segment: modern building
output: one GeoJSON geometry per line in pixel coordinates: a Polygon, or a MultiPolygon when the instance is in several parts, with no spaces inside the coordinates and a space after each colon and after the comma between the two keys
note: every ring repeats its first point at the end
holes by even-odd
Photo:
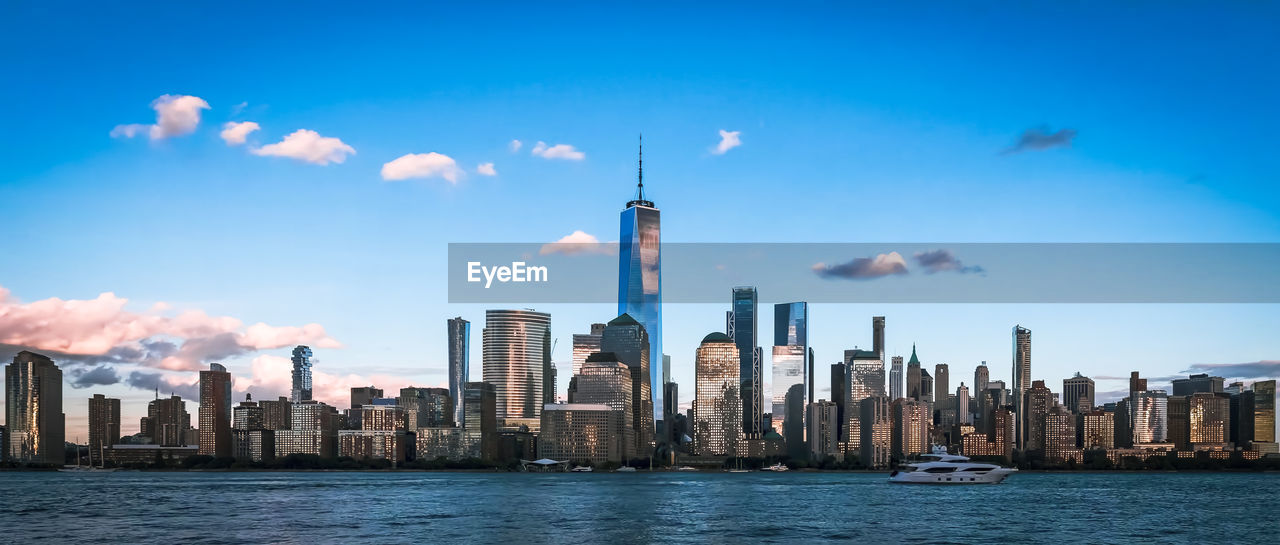
{"type": "Polygon", "coordinates": [[[809,350],[807,337],[808,311],[807,302],[794,302],[774,305],[774,344],[772,351],[771,411],[775,430],[785,437],[788,418],[796,421],[799,430],[803,433],[803,414],[788,411],[789,406],[788,399],[794,386],[800,385],[798,405],[802,410],[809,400],[805,397],[811,377],[808,373],[808,354],[809,350]]]}
{"type": "Polygon", "coordinates": [[[1191,375],[1187,378],[1179,379],[1172,379],[1172,396],[1188,396],[1198,393],[1223,393],[1224,389],[1224,377],[1210,376],[1204,373],[1191,375]]]}
{"type": "Polygon", "coordinates": [[[148,403],[148,416],[144,418],[145,424],[141,426],[141,433],[150,438],[152,444],[167,447],[175,447],[187,445],[199,446],[199,435],[191,425],[191,418],[186,409],[185,401],[178,396],[173,395],[168,398],[158,398],[148,403]]]}
{"type": "Polygon", "coordinates": [[[817,461],[821,461],[828,456],[839,456],[839,433],[841,426],[837,404],[831,401],[821,400],[808,404],[806,422],[808,447],[811,458],[817,461]]]}
{"type": "Polygon", "coordinates": [[[1080,446],[1085,449],[1111,449],[1116,447],[1115,436],[1115,414],[1104,410],[1094,410],[1080,415],[1081,437],[1080,446]]]}
{"type": "MultiPolygon", "coordinates": [[[[1044,415],[1042,427],[1044,433],[1043,446],[1045,459],[1049,461],[1063,462],[1074,459],[1077,463],[1083,461],[1082,452],[1076,446],[1077,435],[1076,430],[1076,415],[1060,405],[1052,408],[1044,415]]],[[[1034,385],[1031,391],[1035,391],[1034,385]]]]}
{"type": "Polygon", "coordinates": [[[103,456],[106,448],[119,442],[121,434],[120,399],[108,398],[101,394],[94,394],[88,401],[89,465],[102,464],[103,456]]]}
{"type": "Polygon", "coordinates": [[[291,415],[292,403],[286,398],[281,396],[276,400],[264,400],[257,402],[262,409],[263,429],[276,430],[289,429],[291,422],[291,415]]]}
{"type": "Polygon", "coordinates": [[[891,364],[889,376],[889,384],[890,398],[895,400],[900,399],[905,397],[904,384],[904,358],[900,356],[895,356],[891,358],[891,364]]]}
{"type": "Polygon", "coordinates": [[[291,380],[292,384],[290,400],[295,403],[312,400],[312,364],[311,359],[313,355],[311,349],[304,345],[299,345],[293,349],[291,358],[292,368],[291,380]]]}
{"type": "MultiPolygon", "coordinates": [[[[618,361],[618,357],[610,352],[597,352],[587,358],[576,377],[578,390],[575,395],[575,404],[588,404],[605,405],[618,412],[618,418],[614,419],[618,428],[609,430],[609,440],[618,442],[616,451],[623,461],[636,457],[638,453],[649,453],[648,438],[637,438],[636,411],[636,399],[633,394],[633,378],[647,378],[647,374],[641,375],[633,373],[627,365],[618,361]]],[[[649,414],[643,413],[642,418],[649,414]]]]}
{"type": "Polygon", "coordinates": [[[786,416],[783,421],[782,430],[782,435],[789,456],[797,460],[805,458],[808,450],[805,441],[805,418],[804,420],[806,394],[804,386],[800,384],[792,384],[785,395],[786,416]]]}
{"type": "Polygon", "coordinates": [[[464,439],[468,457],[490,460],[498,460],[498,433],[496,399],[496,390],[492,384],[481,382],[467,382],[464,388],[464,439]]]}
{"type": "Polygon", "coordinates": [[[487,310],[485,327],[482,333],[483,381],[495,385],[498,418],[505,426],[508,420],[533,420],[535,425],[546,399],[547,373],[550,367],[551,338],[549,314],[528,310],[487,310]]]}
{"type": "Polygon", "coordinates": [[[601,337],[606,324],[602,323],[592,323],[589,334],[574,334],[572,337],[573,346],[572,359],[572,376],[579,374],[582,365],[590,355],[600,351],[600,347],[601,337]]]}
{"type": "Polygon", "coordinates": [[[404,387],[400,391],[395,403],[405,410],[406,430],[414,430],[420,427],[449,427],[454,426],[454,417],[456,413],[450,390],[445,388],[404,387]]]}
{"type": "Polygon", "coordinates": [[[586,462],[593,464],[624,461],[623,454],[620,450],[621,442],[616,439],[616,431],[622,427],[622,413],[604,404],[575,403],[571,404],[547,404],[541,414],[541,430],[538,440],[538,456],[561,461],[586,462]]]}
{"type": "Polygon", "coordinates": [[[863,465],[871,469],[880,469],[889,467],[892,456],[893,420],[890,410],[890,401],[882,392],[860,399],[859,429],[860,437],[858,449],[863,465]]]}
{"type": "Polygon", "coordinates": [[[921,364],[917,356],[915,344],[913,344],[911,356],[907,364],[906,379],[906,388],[905,397],[917,401],[924,401],[924,396],[921,388],[922,380],[922,373],[921,364]]]}
{"type": "Polygon", "coordinates": [[[738,350],[732,339],[723,333],[715,332],[706,336],[696,351],[695,362],[695,399],[693,403],[694,421],[694,436],[696,452],[701,455],[733,455],[738,452],[738,444],[742,437],[742,398],[738,391],[741,383],[739,376],[740,362],[738,350]]]}
{"type": "MultiPolygon", "coordinates": [[[[1031,371],[1031,331],[1016,324],[1013,330],[1012,385],[1012,396],[1015,407],[1015,412],[1023,413],[1022,406],[1026,392],[1032,386],[1031,371]]],[[[1016,432],[1018,445],[1022,446],[1027,440],[1027,434],[1023,429],[1026,419],[1020,414],[1016,432]]]]}
{"type": "Polygon", "coordinates": [[[65,460],[65,417],[62,406],[62,372],[51,359],[43,355],[24,350],[18,353],[5,370],[6,427],[9,441],[7,446],[8,460],[25,463],[63,464],[65,460]]]}
{"type": "Polygon", "coordinates": [[[956,423],[971,425],[973,424],[972,414],[970,412],[970,395],[968,387],[962,382],[957,389],[955,396],[955,405],[956,423]]]}
{"type": "MultiPolygon", "coordinates": [[[[885,380],[884,365],[876,352],[856,349],[844,351],[844,358],[848,380],[846,387],[847,440],[853,450],[858,450],[862,436],[860,424],[862,400],[874,396],[885,396],[884,386],[885,380]]],[[[887,416],[887,407],[884,412],[887,416]]]]}
{"type": "Polygon", "coordinates": [[[881,361],[885,361],[885,316],[874,316],[872,319],[872,351],[876,353],[881,361]]]}
{"type": "Polygon", "coordinates": [[[1189,396],[1168,396],[1166,404],[1168,428],[1167,433],[1167,441],[1173,444],[1177,450],[1190,450],[1190,409],[1189,396]]]}
{"type": "Polygon", "coordinates": [[[764,411],[762,394],[763,390],[762,364],[758,345],[758,294],[755,287],[746,286],[732,288],[732,312],[728,315],[727,334],[733,339],[739,353],[740,365],[740,392],[743,400],[742,425],[743,433],[748,437],[757,438],[763,434],[762,417],[764,411]]]}
{"type": "Polygon", "coordinates": [[[469,378],[470,330],[470,322],[460,317],[447,320],[448,391],[453,410],[451,420],[457,427],[465,427],[463,403],[463,390],[469,378]]]}
{"type": "MultiPolygon", "coordinates": [[[[651,344],[644,326],[629,315],[623,314],[612,320],[607,324],[602,333],[600,346],[603,353],[612,353],[614,360],[625,365],[631,374],[632,411],[633,419],[627,422],[631,427],[636,447],[633,455],[642,456],[651,453],[655,439],[655,423],[653,419],[654,410],[651,404],[655,400],[652,391],[650,366],[652,362],[651,344]]],[[[579,384],[579,394],[583,385],[579,384]]]]}
{"type": "MultiPolygon", "coordinates": [[[[661,363],[662,345],[661,243],[660,213],[652,201],[646,200],[643,187],[642,150],[641,150],[636,197],[627,203],[620,217],[618,304],[617,314],[628,314],[642,324],[648,335],[650,346],[649,352],[655,360],[649,368],[649,385],[661,385],[664,374],[661,363]]],[[[654,411],[660,411],[664,406],[661,398],[662,388],[655,388],[652,392],[653,397],[647,405],[654,411]]],[[[662,415],[655,412],[652,420],[662,419],[662,415]]]]}
{"type": "Polygon", "coordinates": [[[930,452],[929,427],[931,416],[928,405],[924,402],[903,398],[892,400],[890,409],[893,419],[891,454],[896,460],[905,460],[917,455],[930,452]]]}
{"type": "Polygon", "coordinates": [[[202,370],[199,374],[199,392],[200,398],[199,413],[199,454],[220,457],[229,457],[233,455],[232,449],[231,428],[232,404],[231,393],[232,383],[230,374],[222,364],[211,363],[208,370],[202,370]]]}
{"type": "Polygon", "coordinates": [[[1132,415],[1130,419],[1133,446],[1138,447],[1145,445],[1166,443],[1168,436],[1168,414],[1167,410],[1168,396],[1164,390],[1147,390],[1135,393],[1130,400],[1132,415]]]}
{"type": "Polygon", "coordinates": [[[275,451],[274,440],[274,430],[264,428],[264,410],[260,403],[253,401],[250,395],[246,393],[246,399],[233,408],[232,442],[233,456],[238,459],[260,462],[274,458],[275,451]]]}
{"type": "Polygon", "coordinates": [[[1095,383],[1091,378],[1084,376],[1077,372],[1074,376],[1063,380],[1063,387],[1062,404],[1074,413],[1083,414],[1093,410],[1095,399],[1095,383]]]}
{"type": "Polygon", "coordinates": [[[945,405],[951,394],[949,386],[949,365],[945,363],[935,364],[935,368],[933,376],[934,380],[934,400],[940,407],[945,405]]]}
{"type": "Polygon", "coordinates": [[[363,387],[352,387],[350,397],[350,408],[355,409],[364,405],[371,404],[374,399],[382,398],[384,395],[384,390],[372,386],[367,386],[363,387]]]}
{"type": "Polygon", "coordinates": [[[1252,386],[1253,422],[1251,428],[1252,436],[1250,440],[1255,446],[1264,444],[1262,448],[1272,453],[1276,453],[1276,380],[1255,381],[1252,386]]]}
{"type": "Polygon", "coordinates": [[[832,400],[836,405],[837,414],[840,424],[837,434],[838,443],[846,441],[846,424],[847,420],[846,416],[845,405],[847,397],[848,370],[843,362],[831,364],[830,383],[832,400]]]}
{"type": "Polygon", "coordinates": [[[275,430],[275,457],[283,457],[293,454],[314,455],[326,458],[335,456],[337,452],[337,435],[338,413],[332,406],[313,400],[292,404],[290,411],[291,420],[289,429],[275,430]]]}
{"type": "MultiPolygon", "coordinates": [[[[1021,413],[1019,417],[1022,423],[1019,427],[1022,431],[1022,443],[1018,446],[1025,451],[1037,451],[1046,449],[1044,424],[1045,417],[1055,405],[1051,391],[1045,386],[1044,381],[1033,381],[1031,387],[1025,390],[1021,413]]],[[[1074,444],[1074,431],[1071,438],[1074,444]]]]}
{"type": "MultiPolygon", "coordinates": [[[[1191,450],[1229,449],[1230,415],[1230,395],[1222,392],[1212,392],[1198,391],[1187,396],[1188,409],[1187,434],[1189,446],[1191,450]]],[[[1169,424],[1172,429],[1172,417],[1169,424]]],[[[1172,416],[1172,408],[1169,409],[1172,416]]]]}

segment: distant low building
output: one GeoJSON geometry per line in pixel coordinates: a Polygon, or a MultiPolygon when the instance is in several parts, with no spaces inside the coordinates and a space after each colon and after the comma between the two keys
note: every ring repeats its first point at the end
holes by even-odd
{"type": "Polygon", "coordinates": [[[610,435],[620,428],[621,413],[604,404],[546,404],[541,412],[542,425],[538,443],[538,457],[556,460],[585,461],[592,463],[619,462],[623,460],[619,441],[610,435]]]}
{"type": "Polygon", "coordinates": [[[117,444],[105,449],[104,457],[107,463],[119,466],[139,464],[153,464],[161,462],[167,465],[179,464],[188,457],[196,455],[199,447],[195,445],[173,446],[166,446],[146,444],[117,444]]]}

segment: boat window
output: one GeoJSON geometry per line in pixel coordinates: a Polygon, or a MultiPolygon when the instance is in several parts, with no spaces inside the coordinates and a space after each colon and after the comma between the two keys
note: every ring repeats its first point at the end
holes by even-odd
{"type": "Polygon", "coordinates": [[[954,467],[932,467],[924,470],[925,472],[934,473],[948,473],[953,472],[957,469],[954,467]]]}
{"type": "Polygon", "coordinates": [[[990,470],[992,468],[977,466],[979,467],[966,467],[960,470],[961,471],[971,472],[978,473],[984,473],[990,470]]]}

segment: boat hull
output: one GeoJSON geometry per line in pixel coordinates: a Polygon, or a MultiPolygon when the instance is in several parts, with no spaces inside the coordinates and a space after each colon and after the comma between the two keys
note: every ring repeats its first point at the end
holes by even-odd
{"type": "Polygon", "coordinates": [[[998,484],[1002,482],[1017,469],[999,468],[980,473],[959,471],[948,473],[931,473],[918,471],[912,472],[896,471],[890,475],[889,483],[900,484],[964,485],[987,484],[998,484]]]}

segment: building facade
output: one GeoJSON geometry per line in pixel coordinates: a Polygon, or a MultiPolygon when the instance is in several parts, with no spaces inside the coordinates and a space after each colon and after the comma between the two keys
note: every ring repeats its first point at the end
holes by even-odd
{"type": "Polygon", "coordinates": [[[809,401],[806,394],[812,379],[808,373],[808,355],[809,351],[807,335],[808,323],[808,305],[804,302],[778,304],[774,305],[774,344],[772,351],[771,413],[775,430],[784,436],[788,418],[794,420],[803,429],[803,415],[789,412],[788,396],[792,395],[792,387],[800,385],[798,405],[803,408],[809,401]]]}
{"type": "Polygon", "coordinates": [[[742,418],[742,430],[747,437],[758,437],[763,434],[762,417],[764,411],[762,394],[763,390],[762,363],[757,350],[758,332],[758,294],[755,287],[744,286],[732,288],[732,312],[728,315],[727,334],[734,340],[739,356],[740,393],[743,401],[742,418]]]}
{"type": "Polygon", "coordinates": [[[121,436],[120,421],[120,399],[108,398],[101,394],[95,394],[88,400],[89,465],[101,464],[106,448],[119,442],[121,436]]]}
{"type": "Polygon", "coordinates": [[[498,420],[523,419],[538,419],[545,400],[546,374],[550,366],[550,314],[525,310],[487,310],[485,327],[482,333],[483,381],[494,385],[497,401],[498,420]]]}
{"type": "Polygon", "coordinates": [[[1071,411],[1080,414],[1087,413],[1093,409],[1095,401],[1095,382],[1090,378],[1077,373],[1072,377],[1063,380],[1062,404],[1071,411]]]}
{"type": "Polygon", "coordinates": [[[63,464],[65,460],[65,417],[62,406],[62,372],[51,359],[43,355],[24,350],[18,353],[5,370],[6,428],[9,442],[6,446],[8,451],[7,460],[25,463],[63,464]]]}
{"type": "Polygon", "coordinates": [[[811,458],[817,461],[821,461],[828,456],[836,456],[840,455],[839,446],[839,433],[841,426],[836,403],[824,400],[811,403],[807,406],[806,431],[809,453],[811,458]]]}
{"type": "Polygon", "coordinates": [[[290,400],[294,402],[308,401],[312,399],[312,364],[311,359],[313,355],[311,349],[304,345],[298,345],[292,351],[291,359],[292,367],[291,382],[292,386],[290,400]]]}
{"type": "MultiPolygon", "coordinates": [[[[601,353],[612,353],[614,360],[623,364],[627,367],[631,375],[632,410],[633,419],[628,422],[632,429],[635,444],[634,455],[639,456],[650,454],[654,446],[655,436],[654,408],[650,405],[654,400],[650,379],[652,375],[650,367],[653,357],[649,340],[644,326],[629,315],[624,314],[608,322],[601,335],[601,353]]],[[[577,388],[581,391],[581,383],[577,388]]]]}
{"type": "MultiPolygon", "coordinates": [[[[618,303],[617,313],[629,315],[642,324],[647,333],[650,346],[649,352],[654,360],[650,366],[648,384],[661,385],[664,374],[662,367],[662,333],[661,242],[660,213],[652,201],[646,200],[643,188],[642,163],[641,159],[636,197],[627,203],[620,215],[618,303]]],[[[654,388],[648,406],[654,411],[660,411],[663,406],[661,388],[654,388]]],[[[652,420],[662,419],[662,415],[655,412],[652,416],[652,420]]]]}
{"type": "Polygon", "coordinates": [[[734,455],[742,438],[742,398],[738,391],[741,382],[739,377],[740,363],[738,350],[732,339],[723,333],[711,333],[704,338],[695,355],[695,399],[693,403],[694,419],[694,436],[696,452],[701,455],[734,455]]]}
{"type": "Polygon", "coordinates": [[[222,364],[211,363],[208,370],[200,370],[199,381],[200,404],[199,409],[199,454],[217,457],[232,457],[231,421],[232,411],[231,389],[232,385],[231,375],[222,364]]]}
{"type": "MultiPolygon", "coordinates": [[[[638,452],[648,453],[648,440],[637,436],[635,401],[633,394],[633,378],[643,376],[633,374],[626,364],[619,362],[617,356],[609,352],[600,352],[590,355],[577,374],[577,392],[575,396],[575,403],[605,405],[618,412],[617,424],[618,428],[610,431],[610,440],[618,442],[617,450],[622,459],[627,460],[636,457],[638,452]]],[[[640,412],[642,418],[647,413],[640,412]]]]}
{"type": "Polygon", "coordinates": [[[882,393],[877,393],[864,398],[859,403],[860,410],[859,421],[860,439],[858,449],[863,465],[871,469],[880,469],[889,467],[892,456],[893,420],[890,410],[890,400],[882,393]]]}
{"type": "Polygon", "coordinates": [[[456,317],[447,321],[448,393],[452,403],[453,413],[451,420],[459,427],[465,427],[463,404],[463,390],[469,378],[469,370],[470,322],[460,317],[456,317]]]}
{"type": "Polygon", "coordinates": [[[560,461],[583,462],[594,464],[623,461],[623,454],[620,450],[621,442],[616,440],[616,430],[622,427],[622,413],[604,404],[575,403],[571,404],[549,404],[543,408],[541,430],[538,440],[538,456],[560,461]]]}

